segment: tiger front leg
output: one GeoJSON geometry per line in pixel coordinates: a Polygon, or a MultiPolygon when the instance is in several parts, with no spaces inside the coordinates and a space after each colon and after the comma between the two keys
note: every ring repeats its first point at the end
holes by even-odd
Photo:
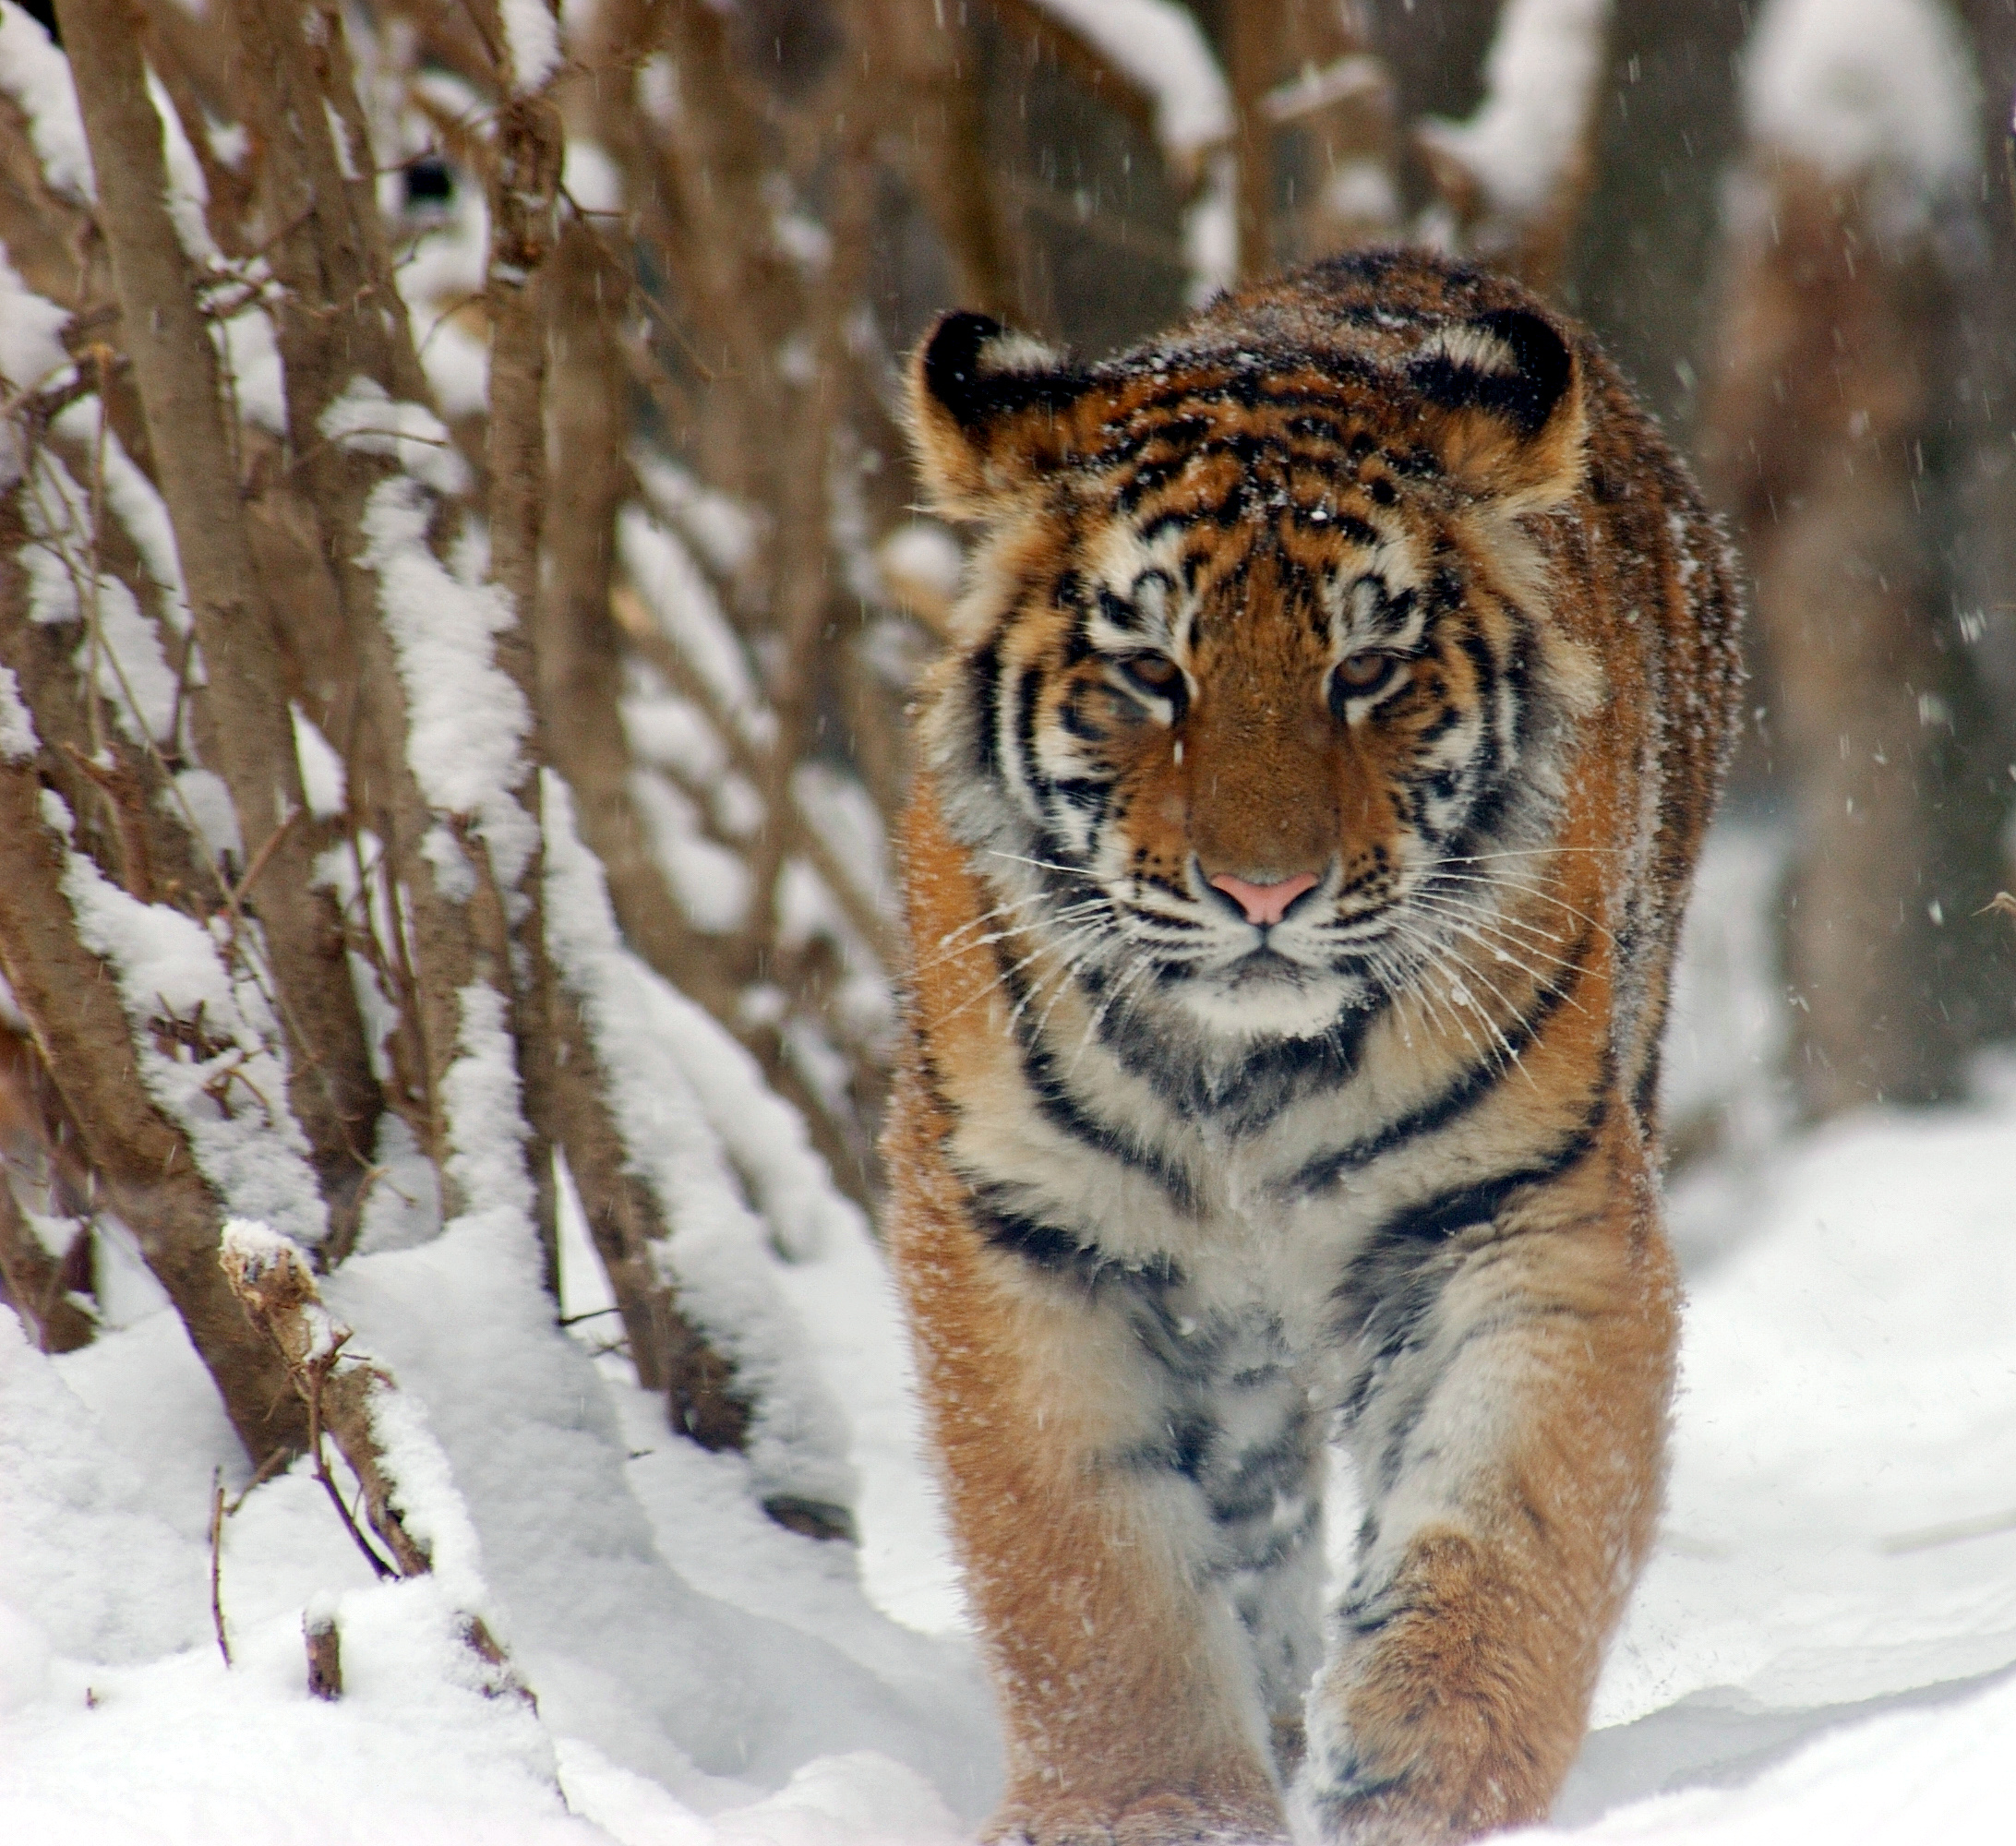
{"type": "Polygon", "coordinates": [[[1222,1587],[1211,1578],[1211,1520],[1185,1449],[1192,1434],[1169,1416],[1163,1380],[1129,1319],[1124,1286],[1090,1289],[996,1249],[955,1215],[900,1197],[893,1216],[895,1261],[918,1347],[926,1402],[954,1540],[1006,1732],[1006,1790],[987,1838],[1045,1846],[1281,1840],[1286,1834],[1245,1637],[1222,1587]]]}
{"type": "Polygon", "coordinates": [[[1603,1648],[1651,1540],[1662,1485],[1664,1432],[1676,1340],[1678,1293],[1669,1252],[1647,1211],[1546,1230],[1478,1227],[1390,1269],[1368,1328],[1368,1380],[1350,1436],[1368,1503],[1354,1578],[1334,1617],[1329,1660],[1309,1704],[1309,1753],[1298,1796],[1319,1836],[1361,1846],[1423,1846],[1543,1819],[1580,1744],[1603,1648]]]}

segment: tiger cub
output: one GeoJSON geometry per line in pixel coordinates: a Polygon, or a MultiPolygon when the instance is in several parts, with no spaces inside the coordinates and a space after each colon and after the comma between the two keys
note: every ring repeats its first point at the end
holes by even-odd
{"type": "Polygon", "coordinates": [[[918,466],[936,509],[978,527],[952,647],[929,683],[907,838],[907,1040],[887,1133],[889,1245],[912,1327],[956,1547],[1006,1729],[1007,1789],[990,1838],[1037,1842],[1277,1840],[1293,1810],[1319,1839],[1449,1840],[1544,1816],[1580,1741],[1602,1649],[1653,1536],[1680,1297],[1659,1216],[1658,1046],[1685,894],[1733,732],[1737,616],[1723,545],[1679,463],[1588,337],[1512,282],[1415,252],[1331,260],[1212,305],[1170,335],[1089,368],[973,313],[943,318],[912,363],[908,410],[918,466]],[[1321,1501],[1326,1440],[1349,1451],[1363,1508],[1350,1585],[1324,1620],[1321,1501]]]}

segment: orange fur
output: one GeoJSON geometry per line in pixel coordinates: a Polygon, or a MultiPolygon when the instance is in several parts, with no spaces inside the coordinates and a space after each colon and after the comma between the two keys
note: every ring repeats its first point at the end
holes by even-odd
{"type": "Polygon", "coordinates": [[[968,595],[926,702],[925,755],[905,837],[911,942],[906,1048],[888,1127],[889,1229],[957,1542],[1008,1732],[1009,1785],[994,1835],[1037,1842],[1274,1838],[1289,1794],[1333,1838],[1445,1840],[1543,1816],[1578,1743],[1598,1666],[1656,1518],[1678,1295],[1657,1219],[1656,1048],[1685,887],[1718,783],[1737,678],[1726,564],[1691,488],[1591,344],[1508,283],[1407,256],[1329,264],[1216,306],[1168,340],[1090,372],[969,317],[945,322],[918,355],[911,402],[921,470],[946,511],[987,521],[968,595]],[[1321,1552],[1313,1536],[1326,1421],[1355,1456],[1370,1516],[1320,1672],[1307,1634],[1321,1552]],[[1209,888],[1218,878],[1314,885],[1265,930],[1209,888]]]}

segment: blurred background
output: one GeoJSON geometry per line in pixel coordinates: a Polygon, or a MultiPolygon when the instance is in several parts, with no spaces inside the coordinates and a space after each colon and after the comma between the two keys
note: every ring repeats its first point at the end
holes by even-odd
{"type": "MultiPolygon", "coordinates": [[[[140,0],[120,12],[147,63],[189,298],[212,335],[251,575],[270,611],[271,651],[242,684],[198,657],[140,480],[168,494],[131,343],[138,275],[83,175],[113,130],[72,102],[59,49],[104,0],[0,1],[0,223],[15,332],[0,351],[20,488],[4,636],[44,745],[35,769],[105,877],[149,904],[262,924],[282,1000],[340,934],[373,1042],[343,993],[275,1009],[295,1068],[354,1073],[350,1102],[293,1096],[343,1254],[399,1145],[440,1168],[446,995],[489,953],[448,868],[469,825],[386,752],[407,713],[356,581],[370,468],[407,468],[444,497],[428,538],[443,569],[509,592],[520,627],[497,651],[533,713],[522,761],[559,773],[629,948],[733,1035],[801,1112],[841,1187],[871,1205],[899,947],[889,842],[908,772],[905,706],[957,593],[960,534],[918,514],[896,410],[903,354],[944,307],[978,306],[1095,357],[1168,324],[1220,288],[1332,250],[1410,238],[1512,270],[1590,325],[1696,466],[1739,545],[1750,588],[1750,720],[1695,915],[1669,1082],[1674,1161],[1759,1146],[1796,1121],[1962,1096],[1978,1054],[2016,1034],[2016,917],[2007,915],[2016,785],[2016,182],[2009,144],[2016,0],[570,0],[556,15],[532,0],[140,0]],[[253,783],[223,759],[289,707],[312,824],[218,821],[206,761],[244,810],[253,783]],[[336,847],[355,873],[289,941],[279,857],[336,847]],[[398,427],[355,421],[352,369],[398,427]],[[151,718],[132,682],[157,671],[174,697],[151,718]],[[114,579],[133,624],[102,614],[114,579]]],[[[90,1106],[55,1095],[31,1020],[12,1014],[10,1146],[55,1220],[82,1221],[98,1157],[65,1165],[90,1106]]],[[[506,961],[536,1156],[552,1049],[532,948],[514,935],[506,961]]],[[[49,1238],[16,1242],[11,1293],[61,1292],[85,1272],[49,1238]]],[[[577,1181],[594,1149],[558,1126],[577,1181]]]]}
{"type": "MultiPolygon", "coordinates": [[[[914,491],[892,410],[902,355],[943,307],[973,306],[1097,356],[1168,324],[1217,288],[1350,246],[1412,237],[1512,269],[1589,324],[1701,473],[1750,573],[1751,724],[1726,812],[1733,839],[1709,871],[1672,1100],[1678,1157],[1874,1102],[1957,1096],[1974,1049],[2016,1030],[2016,923],[1983,907],[2008,886],[2016,758],[2016,257],[2007,135],[2016,54],[2012,0],[749,0],[726,7],[611,3],[569,13],[572,63],[552,83],[564,120],[577,300],[556,325],[558,404],[601,394],[586,424],[630,445],[590,468],[556,448],[557,545],[600,547],[578,580],[578,643],[607,677],[563,695],[619,704],[623,725],[556,703],[547,725],[633,942],[733,1025],[810,1114],[844,1183],[870,1196],[894,950],[884,837],[906,782],[903,700],[938,638],[957,574],[956,536],[906,510],[914,491]]],[[[451,343],[480,348],[484,186],[456,125],[484,108],[482,70],[452,8],[383,12],[381,96],[407,166],[390,200],[425,364],[443,381],[451,343]]]]}

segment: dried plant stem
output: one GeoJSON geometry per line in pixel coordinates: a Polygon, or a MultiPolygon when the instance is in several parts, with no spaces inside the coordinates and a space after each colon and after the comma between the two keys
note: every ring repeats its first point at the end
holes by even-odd
{"type": "Polygon", "coordinates": [[[307,1138],[325,1198],[338,1221],[358,1209],[366,1163],[358,1145],[380,1107],[330,896],[315,880],[314,845],[305,831],[279,833],[289,813],[306,807],[289,713],[273,690],[282,683],[270,610],[254,568],[233,442],[222,414],[217,356],[199,307],[197,282],[171,219],[161,123],[149,95],[134,15],[120,0],[62,0],[58,12],[98,183],[98,219],[110,256],[133,373],[150,431],[173,435],[150,444],[159,485],[166,502],[209,677],[208,700],[216,713],[216,765],[230,789],[245,838],[278,838],[261,916],[294,1042],[289,1102],[307,1138]]]}
{"type": "MultiPolygon", "coordinates": [[[[427,1547],[410,1531],[376,1420],[377,1406],[398,1389],[385,1372],[343,1354],[352,1332],[331,1322],[320,1301],[314,1278],[301,1253],[279,1239],[255,1245],[233,1239],[224,1243],[219,1272],[284,1364],[293,1389],[309,1411],[317,1471],[342,1523],[378,1576],[409,1578],[432,1574],[434,1562],[427,1547]],[[333,1481],[320,1442],[325,1430],[359,1484],[366,1522],[385,1548],[385,1558],[367,1541],[333,1481]]],[[[463,1643],[502,1675],[491,1690],[531,1696],[481,1617],[465,1612],[459,1621],[463,1643]]]]}
{"type": "Polygon", "coordinates": [[[326,1380],[350,1335],[346,1332],[337,1339],[327,1353],[306,1363],[301,1370],[305,1379],[309,1427],[309,1446],[317,1479],[334,1508],[342,1526],[376,1576],[382,1581],[402,1574],[386,1561],[364,1536],[329,1466],[323,1438],[322,1407],[326,1380]]]}
{"type": "Polygon", "coordinates": [[[89,1257],[90,1228],[82,1229],[62,1259],[45,1250],[20,1209],[4,1169],[0,1167],[0,1281],[41,1350],[52,1354],[77,1350],[90,1343],[97,1330],[91,1315],[71,1297],[79,1259],[89,1257]]]}
{"type": "Polygon", "coordinates": [[[213,1470],[213,1484],[209,1528],[210,1564],[210,1597],[214,1634],[224,1664],[228,1670],[234,1664],[228,1637],[222,1599],[222,1535],[226,1514],[225,1497],[222,1471],[220,1468],[213,1470]]]}
{"type": "Polygon", "coordinates": [[[307,1688],[311,1696],[324,1701],[336,1701],[343,1692],[340,1630],[332,1612],[305,1613],[304,1633],[307,1669],[307,1688]]]}
{"type": "Polygon", "coordinates": [[[198,1169],[187,1138],[155,1105],[142,1083],[133,1035],[110,972],[81,942],[61,883],[65,844],[42,822],[40,785],[32,763],[0,763],[0,965],[69,1121],[74,1122],[101,1201],[134,1232],[148,1265],[174,1301],[192,1341],[218,1385],[226,1411],[249,1456],[258,1461],[278,1448],[297,1452],[305,1445],[306,1420],[270,1348],[248,1322],[216,1267],[223,1216],[218,1199],[198,1169]]]}
{"type": "MultiPolygon", "coordinates": [[[[543,95],[514,96],[500,110],[496,126],[486,298],[491,329],[487,462],[492,579],[511,601],[516,620],[498,637],[497,660],[519,689],[534,719],[514,795],[537,821],[542,815],[539,767],[545,759],[534,649],[544,517],[547,490],[546,403],[548,336],[546,271],[554,244],[562,151],[561,124],[554,104],[543,95]]],[[[522,1101],[529,1133],[524,1152],[535,1193],[535,1217],[551,1291],[558,1295],[558,1205],[551,1153],[558,1140],[553,977],[545,937],[543,848],[534,848],[512,895],[511,955],[496,969],[495,979],[511,1004],[522,1101]]]]}

